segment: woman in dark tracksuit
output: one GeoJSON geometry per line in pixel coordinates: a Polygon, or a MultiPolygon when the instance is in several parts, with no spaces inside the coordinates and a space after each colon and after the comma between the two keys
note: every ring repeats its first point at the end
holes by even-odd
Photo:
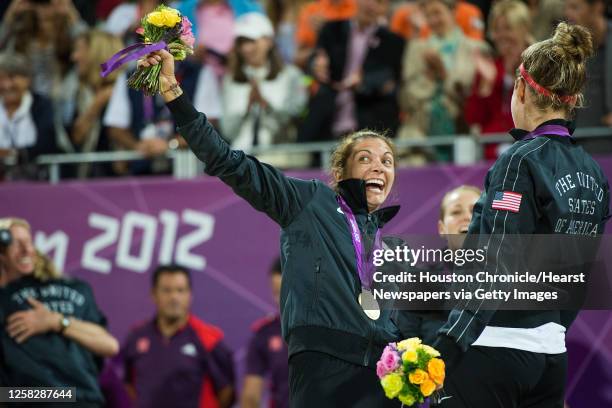
{"type": "MultiPolygon", "coordinates": [[[[511,106],[516,129],[510,132],[517,141],[500,157],[487,174],[484,191],[476,205],[466,240],[477,240],[488,233],[488,253],[496,257],[496,267],[512,260],[527,258],[527,252],[541,251],[521,244],[518,234],[569,234],[597,236],[602,233],[609,214],[610,195],[608,182],[599,166],[572,138],[569,120],[573,109],[581,105],[583,88],[586,80],[586,60],[594,52],[590,33],[582,27],[560,23],[552,38],[532,45],[522,53],[522,63],[515,83],[511,106]]],[[[562,408],[567,368],[565,334],[578,312],[559,310],[483,310],[482,302],[470,301],[451,311],[434,344],[447,362],[447,378],[440,406],[478,408],[515,407],[562,408]]],[[[571,266],[574,259],[566,256],[571,247],[559,249],[555,258],[571,266]]]]}
{"type": "Polygon", "coordinates": [[[303,180],[287,177],[276,169],[229,147],[207,120],[205,115],[196,111],[181,90],[174,76],[174,60],[168,52],[160,51],[139,62],[143,66],[161,63],[161,92],[178,126],[179,131],[195,154],[205,165],[205,173],[218,177],[256,209],[265,213],[282,227],[281,244],[283,279],[280,302],[283,335],[288,344],[289,358],[291,406],[312,408],[339,407],[396,407],[399,403],[386,399],[375,373],[375,365],[386,343],[398,340],[399,333],[390,319],[390,312],[368,301],[373,271],[367,267],[367,254],[382,245],[379,229],[397,213],[398,207],[380,208],[392,188],[395,172],[395,153],[392,143],[385,137],[369,131],[358,132],[346,138],[334,152],[332,170],[336,182],[333,189],[318,180],[303,180]]]}

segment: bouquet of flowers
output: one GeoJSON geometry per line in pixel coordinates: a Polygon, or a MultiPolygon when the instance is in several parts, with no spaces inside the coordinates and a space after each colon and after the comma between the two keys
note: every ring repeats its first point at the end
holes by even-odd
{"type": "MultiPolygon", "coordinates": [[[[141,27],[135,31],[144,37],[144,42],[135,44],[120,51],[102,65],[102,76],[105,76],[127,62],[136,60],[152,52],[164,49],[168,50],[177,61],[183,60],[189,55],[193,54],[193,48],[195,40],[192,30],[192,25],[188,18],[181,15],[179,11],[161,4],[154,11],[146,15],[141,21],[141,27]]],[[[128,85],[135,89],[141,90],[148,95],[153,95],[159,92],[159,74],[161,70],[161,64],[145,67],[139,67],[131,76],[128,81],[128,85]]]]}
{"type": "Polygon", "coordinates": [[[423,403],[427,397],[431,396],[434,391],[442,387],[445,379],[445,365],[438,351],[432,347],[421,343],[420,338],[410,338],[397,343],[390,343],[384,350],[380,359],[377,363],[377,373],[386,396],[391,399],[396,398],[406,406],[411,406],[417,403],[423,403]]]}

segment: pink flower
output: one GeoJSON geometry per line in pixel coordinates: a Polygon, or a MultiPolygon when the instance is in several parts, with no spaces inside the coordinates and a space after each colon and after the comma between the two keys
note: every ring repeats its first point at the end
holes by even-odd
{"type": "Polygon", "coordinates": [[[187,17],[183,16],[182,19],[182,27],[180,39],[183,43],[191,48],[193,48],[195,42],[195,38],[192,31],[192,24],[187,17]]]}
{"type": "Polygon", "coordinates": [[[379,360],[376,365],[376,370],[377,376],[381,379],[388,373],[382,361],[379,360]]]}
{"type": "Polygon", "coordinates": [[[192,34],[192,24],[189,19],[185,16],[183,16],[182,19],[182,33],[185,34],[192,34]]]}
{"type": "Polygon", "coordinates": [[[140,27],[136,29],[135,32],[140,35],[144,35],[144,31],[143,27],[140,27]]]}
{"type": "Polygon", "coordinates": [[[384,349],[380,360],[384,368],[387,372],[391,372],[395,370],[399,367],[400,357],[396,351],[392,347],[388,346],[384,349]]]}

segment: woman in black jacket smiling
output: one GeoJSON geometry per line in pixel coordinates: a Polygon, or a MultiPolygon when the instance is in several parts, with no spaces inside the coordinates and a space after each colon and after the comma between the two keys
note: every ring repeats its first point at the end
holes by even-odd
{"type": "Polygon", "coordinates": [[[291,407],[380,407],[398,405],[385,398],[373,368],[387,342],[398,340],[399,333],[389,318],[390,310],[382,310],[371,297],[372,271],[366,255],[383,245],[379,229],[398,212],[398,207],[380,208],[392,188],[395,175],[395,152],[391,141],[382,135],[368,131],[358,132],[344,139],[334,153],[332,170],[335,181],[333,188],[317,180],[303,180],[287,177],[276,169],[229,147],[208,122],[205,115],[197,112],[183,94],[174,76],[174,60],[168,52],[160,51],[139,62],[143,67],[161,63],[161,92],[182,134],[195,154],[205,165],[206,172],[221,179],[256,209],[265,213],[282,227],[281,241],[283,280],[280,302],[283,334],[289,349],[291,407]]]}

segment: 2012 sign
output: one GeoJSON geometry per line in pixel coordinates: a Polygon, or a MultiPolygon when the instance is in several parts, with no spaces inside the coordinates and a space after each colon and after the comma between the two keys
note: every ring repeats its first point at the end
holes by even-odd
{"type": "MultiPolygon", "coordinates": [[[[114,267],[143,273],[158,264],[176,263],[194,270],[203,270],[206,266],[206,258],[194,252],[196,247],[211,239],[214,230],[215,220],[212,215],[185,208],[180,214],[174,211],[162,210],[156,218],[152,215],[133,211],[126,212],[121,219],[98,213],[89,213],[88,226],[100,232],[83,244],[80,262],[82,268],[107,275],[114,267]],[[179,228],[191,228],[187,233],[179,234],[179,228]],[[155,255],[155,245],[159,238],[159,249],[155,255]]],[[[48,236],[41,232],[35,233],[35,246],[45,253],[54,252],[54,263],[63,270],[68,249],[69,237],[62,231],[57,231],[48,236]]]]}

